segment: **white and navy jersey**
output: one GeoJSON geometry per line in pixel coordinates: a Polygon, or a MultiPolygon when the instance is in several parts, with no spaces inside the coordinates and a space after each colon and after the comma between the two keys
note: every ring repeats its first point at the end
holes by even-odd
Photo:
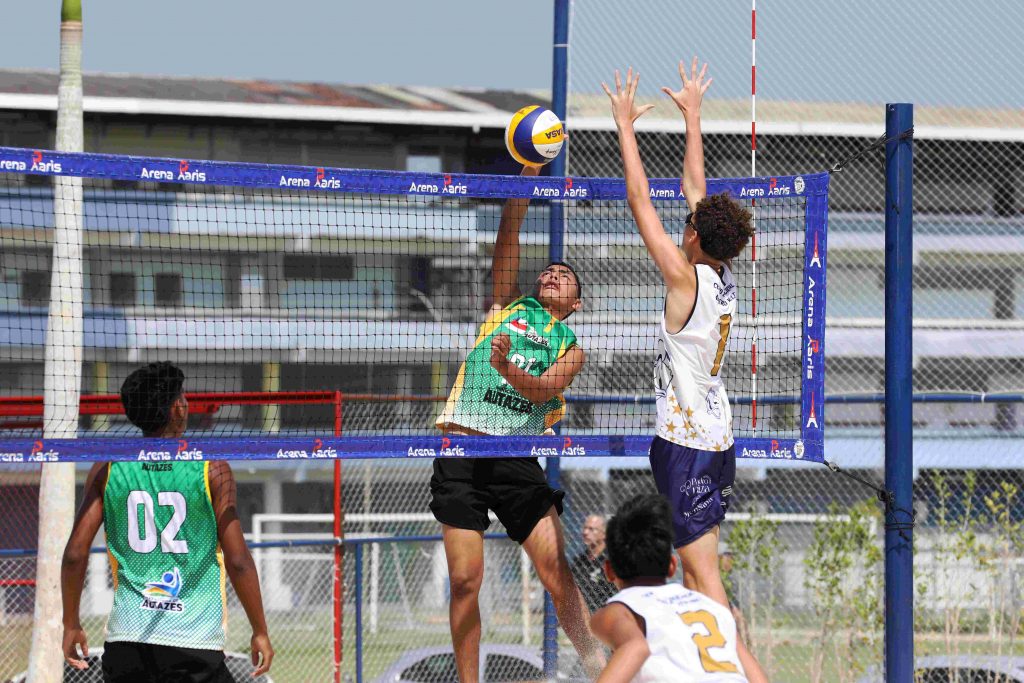
{"type": "Polygon", "coordinates": [[[700,593],[686,589],[683,585],[673,582],[657,586],[637,586],[624,589],[609,599],[609,603],[620,602],[644,620],[650,655],[633,679],[631,683],[748,683],[737,653],[737,631],[735,621],[729,609],[700,593]]]}
{"type": "Polygon", "coordinates": [[[691,316],[679,332],[671,334],[662,315],[654,373],[657,414],[657,436],[682,446],[705,451],[727,450],[733,443],[731,407],[720,374],[725,357],[727,341],[737,308],[737,291],[732,272],[724,265],[720,276],[711,266],[700,264],[695,267],[697,287],[695,303],[691,316]]]}

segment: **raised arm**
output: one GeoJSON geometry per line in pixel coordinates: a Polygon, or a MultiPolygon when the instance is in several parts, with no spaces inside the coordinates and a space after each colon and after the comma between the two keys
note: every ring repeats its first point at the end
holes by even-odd
{"type": "Polygon", "coordinates": [[[681,59],[678,66],[683,87],[677,92],[665,86],[661,90],[673,99],[683,116],[686,130],[683,169],[682,189],[691,211],[695,211],[697,205],[706,195],[706,184],[700,115],[702,98],[713,79],[704,80],[707,70],[707,63],[697,72],[698,60],[696,56],[692,60],[691,75],[687,76],[685,67],[681,59]]]}
{"type": "Polygon", "coordinates": [[[617,127],[627,189],[627,199],[642,238],[649,253],[662,274],[665,282],[670,290],[680,289],[690,291],[696,288],[696,277],[692,267],[664,228],[650,198],[649,184],[641,160],[633,126],[635,120],[651,109],[653,105],[635,107],[634,100],[639,74],[634,79],[631,68],[627,73],[625,89],[622,85],[619,72],[615,71],[615,93],[605,83],[601,84],[611,101],[614,119],[617,127]]]}
{"type": "Polygon", "coordinates": [[[256,567],[243,536],[236,508],[237,493],[235,479],[228,463],[224,461],[214,461],[209,464],[209,475],[211,499],[216,519],[218,536],[224,555],[225,568],[247,616],[252,630],[251,645],[251,656],[254,669],[253,676],[259,676],[267,672],[270,668],[274,653],[269,639],[256,567]]]}
{"type": "Polygon", "coordinates": [[[77,513],[73,528],[63,554],[61,570],[61,581],[64,629],[62,647],[65,660],[72,668],[85,669],[88,664],[78,655],[79,648],[83,657],[89,656],[86,635],[80,623],[80,602],[92,543],[103,521],[103,494],[108,471],[108,463],[95,463],[87,476],[83,501],[77,513]]]}
{"type": "MultiPolygon", "coordinates": [[[[501,215],[492,263],[492,290],[493,306],[499,309],[504,307],[517,298],[520,294],[518,284],[520,248],[519,241],[519,230],[527,212],[530,199],[524,198],[511,198],[506,201],[501,215]]],[[[537,176],[540,172],[540,167],[523,166],[521,176],[537,176]]]]}
{"type": "Polygon", "coordinates": [[[585,361],[585,353],[576,345],[571,347],[540,376],[533,375],[521,369],[508,359],[511,346],[510,338],[503,333],[492,337],[491,350],[491,364],[514,389],[534,404],[540,405],[560,394],[568,387],[582,368],[585,361]]]}

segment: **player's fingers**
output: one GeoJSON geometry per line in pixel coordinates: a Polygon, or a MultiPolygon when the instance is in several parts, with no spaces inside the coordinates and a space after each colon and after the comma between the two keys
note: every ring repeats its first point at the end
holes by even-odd
{"type": "Polygon", "coordinates": [[[708,65],[709,64],[705,63],[702,68],[699,76],[699,80],[702,80],[705,76],[707,71],[708,65]]]}
{"type": "Polygon", "coordinates": [[[682,82],[684,86],[687,82],[686,72],[683,60],[679,60],[678,65],[678,70],[681,77],[682,82]]]}
{"type": "Polygon", "coordinates": [[[620,71],[616,69],[615,72],[615,77],[616,95],[620,92],[622,87],[620,71]]]}
{"type": "Polygon", "coordinates": [[[252,676],[257,677],[266,673],[270,670],[271,664],[273,657],[273,650],[260,651],[260,661],[252,676]]]}
{"type": "Polygon", "coordinates": [[[635,94],[640,78],[639,70],[636,74],[631,86],[630,93],[631,99],[635,94]]]}
{"type": "Polygon", "coordinates": [[[649,105],[645,105],[639,109],[634,119],[634,121],[655,107],[656,106],[652,104],[647,104],[649,105]]]}
{"type": "Polygon", "coordinates": [[[692,77],[691,75],[691,80],[697,80],[697,71],[698,61],[697,56],[694,56],[692,60],[691,71],[692,77]]]}
{"type": "Polygon", "coordinates": [[[614,96],[613,95],[609,88],[607,84],[601,81],[601,85],[605,93],[610,97],[614,96]]]}
{"type": "Polygon", "coordinates": [[[702,96],[704,92],[706,92],[709,87],[713,81],[713,78],[709,78],[704,84],[701,91],[702,96]]]}

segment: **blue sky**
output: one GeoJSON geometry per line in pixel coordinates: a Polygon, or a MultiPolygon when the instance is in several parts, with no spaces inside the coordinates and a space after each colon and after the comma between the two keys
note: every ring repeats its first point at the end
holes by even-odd
{"type": "MultiPolygon", "coordinates": [[[[216,0],[179,0],[162,4],[135,0],[85,0],[85,69],[92,71],[167,75],[496,88],[549,88],[551,71],[552,0],[447,0],[431,3],[414,0],[311,0],[300,2],[216,0]]],[[[1024,23],[1024,7],[1014,0],[760,0],[758,31],[759,96],[772,99],[880,102],[896,100],[945,105],[1024,107],[1024,45],[1016,29],[1024,23]]],[[[573,88],[597,89],[596,76],[628,62],[656,65],[643,87],[653,87],[674,76],[671,66],[678,55],[698,52],[710,61],[716,77],[713,97],[746,97],[749,92],[749,0],[577,0],[573,39],[577,70],[573,88]]],[[[59,0],[18,2],[16,26],[12,21],[0,46],[0,68],[57,68],[59,0]]]]}

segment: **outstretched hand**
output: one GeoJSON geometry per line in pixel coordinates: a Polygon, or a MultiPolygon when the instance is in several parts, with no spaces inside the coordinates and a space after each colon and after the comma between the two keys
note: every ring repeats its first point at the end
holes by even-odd
{"type": "Polygon", "coordinates": [[[634,75],[631,67],[627,70],[625,87],[623,87],[619,71],[615,70],[615,90],[614,94],[606,83],[602,82],[602,87],[611,100],[613,117],[617,126],[622,127],[633,122],[648,111],[654,108],[653,103],[637,107],[634,101],[636,91],[640,76],[639,71],[634,75]]]}
{"type": "Polygon", "coordinates": [[[661,90],[673,100],[684,116],[692,114],[699,114],[703,96],[712,82],[712,78],[704,80],[708,66],[706,62],[698,73],[698,60],[695,55],[692,61],[690,77],[687,76],[686,69],[681,59],[678,66],[683,86],[678,91],[674,91],[667,87],[662,87],[661,90]]]}

